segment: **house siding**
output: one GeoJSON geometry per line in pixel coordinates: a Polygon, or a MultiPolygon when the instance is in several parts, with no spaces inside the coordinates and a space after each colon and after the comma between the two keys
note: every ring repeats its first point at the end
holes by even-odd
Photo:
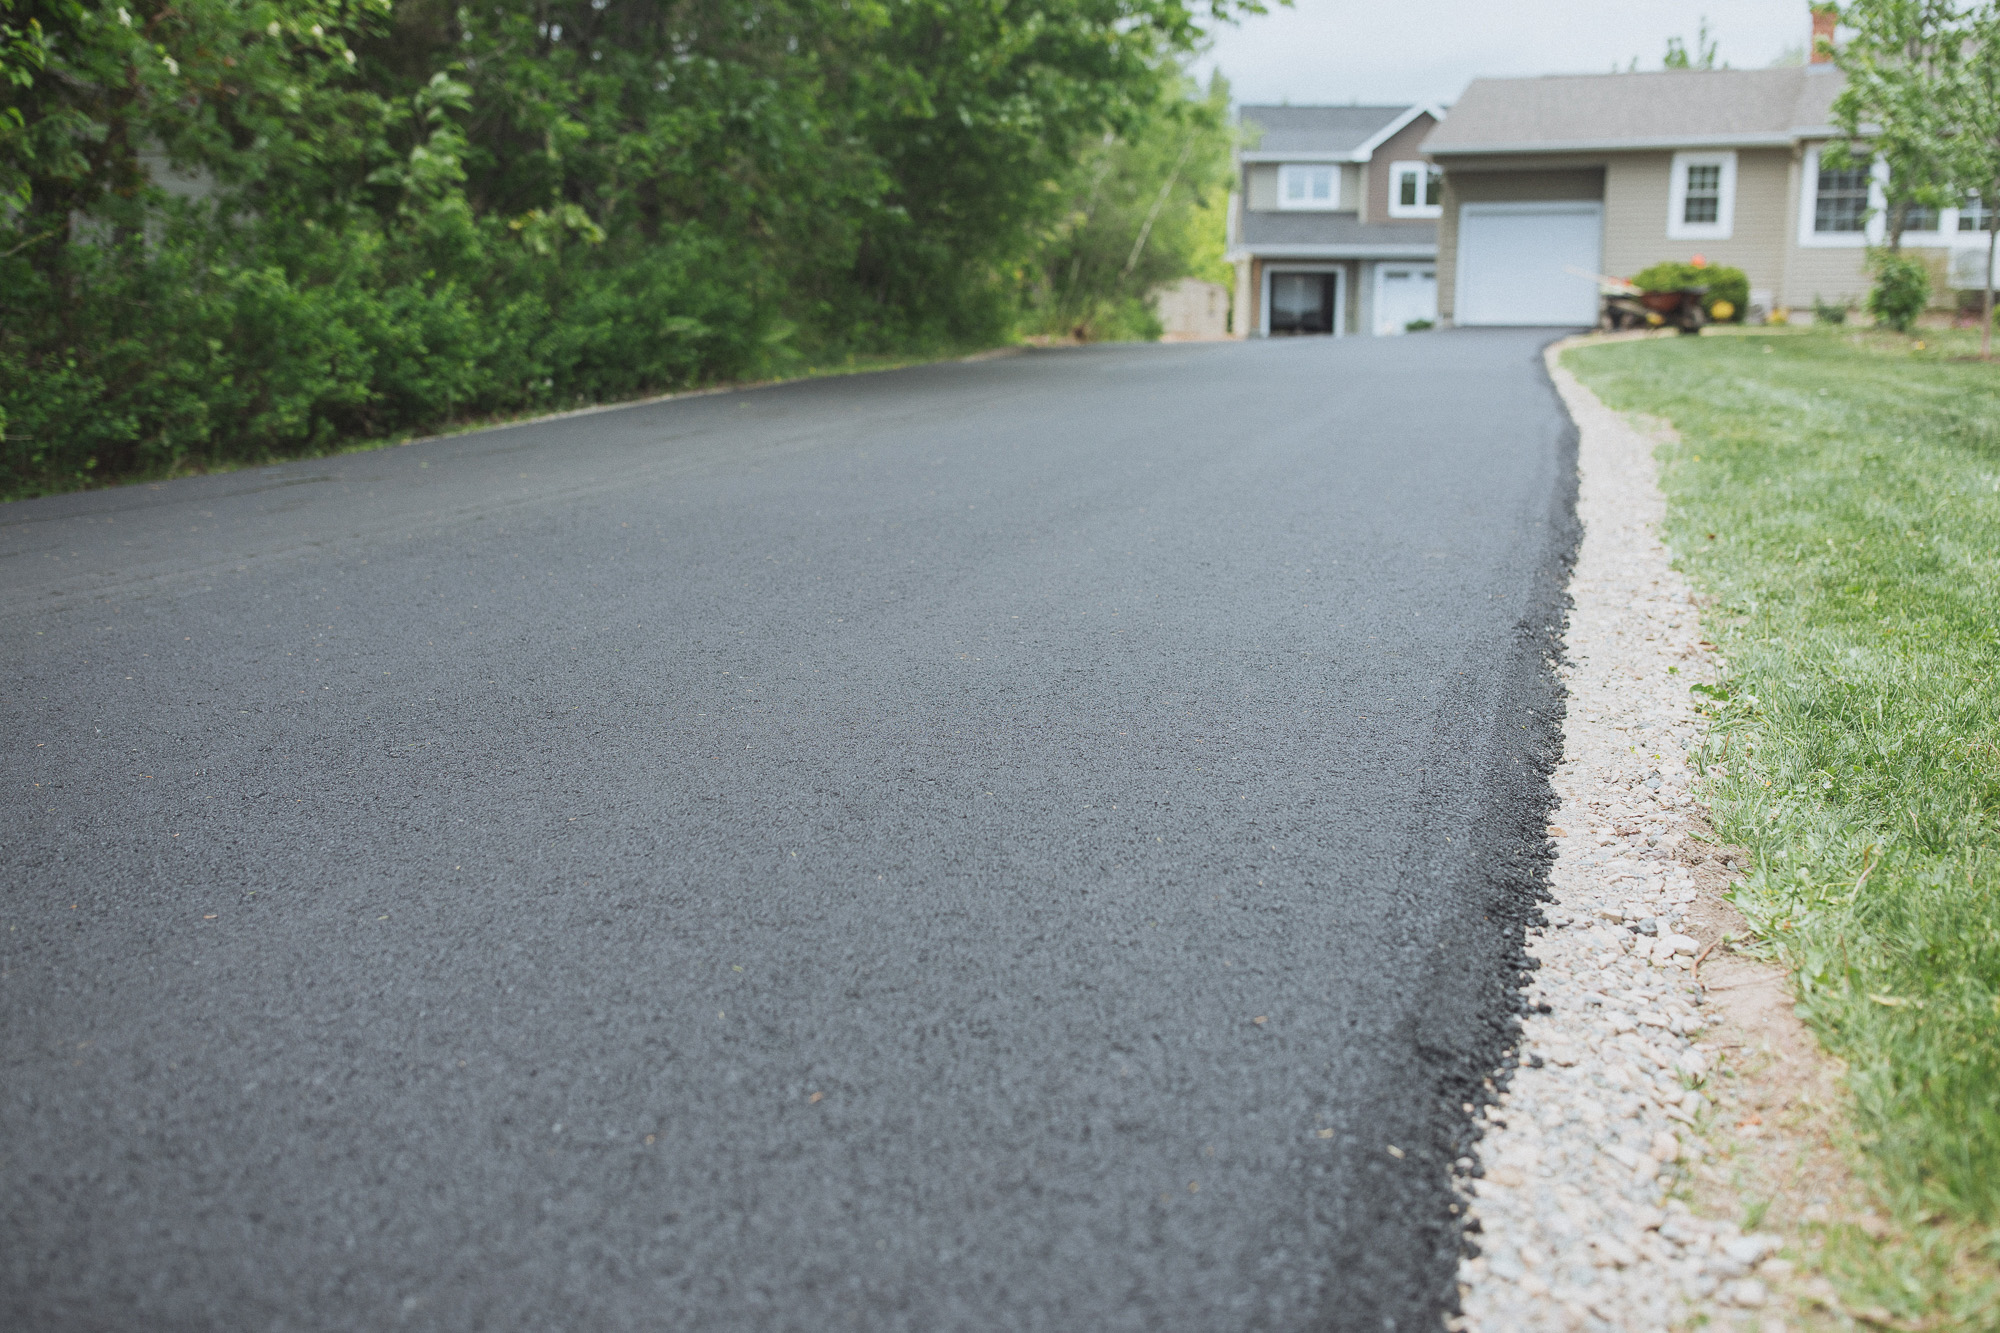
{"type": "Polygon", "coordinates": [[[1366,178],[1360,194],[1361,221],[1404,221],[1390,218],[1388,210],[1391,166],[1400,161],[1427,160],[1421,150],[1422,142],[1438,123],[1429,113],[1423,113],[1375,150],[1364,174],[1366,178]]]}
{"type": "Polygon", "coordinates": [[[1866,250],[1862,248],[1799,246],[1794,245],[1791,266],[1778,302],[1789,309],[1808,313],[1817,299],[1835,302],[1851,299],[1858,302],[1864,298],[1870,285],[1866,267],[1866,250]]]}
{"type": "Polygon", "coordinates": [[[1628,276],[1664,259],[1687,259],[1698,253],[1710,261],[1743,269],[1753,289],[1780,293],[1785,286],[1787,241],[1795,214],[1790,205],[1793,157],[1788,149],[1738,151],[1732,236],[1725,240],[1669,239],[1672,152],[1625,153],[1607,159],[1605,181],[1604,264],[1609,275],[1628,276]]]}
{"type": "Polygon", "coordinates": [[[1816,301],[1823,300],[1832,303],[1863,300],[1870,284],[1866,268],[1866,248],[1858,246],[1824,246],[1800,244],[1798,240],[1804,221],[1807,149],[1822,146],[1818,140],[1802,143],[1789,164],[1785,275],[1777,303],[1783,308],[1809,315],[1816,301]]]}
{"type": "Polygon", "coordinates": [[[1465,203],[1602,200],[1605,189],[1605,173],[1602,167],[1566,165],[1560,159],[1506,171],[1448,169],[1442,194],[1443,216],[1439,219],[1437,269],[1439,317],[1447,325],[1455,320],[1455,288],[1459,211],[1465,203]]]}
{"type": "MultiPolygon", "coordinates": [[[[1280,163],[1252,163],[1245,166],[1245,208],[1254,211],[1279,211],[1278,178],[1280,163]]],[[[1339,211],[1355,211],[1355,201],[1362,186],[1361,168],[1355,164],[1340,164],[1340,190],[1339,211]]]]}
{"type": "Polygon", "coordinates": [[[1278,205],[1278,164],[1255,163],[1245,166],[1245,208],[1254,211],[1275,211],[1278,205]]]}

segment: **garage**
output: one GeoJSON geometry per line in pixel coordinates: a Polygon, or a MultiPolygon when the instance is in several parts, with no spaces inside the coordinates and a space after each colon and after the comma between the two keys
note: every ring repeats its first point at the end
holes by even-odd
{"type": "Polygon", "coordinates": [[[1597,201],[1565,202],[1467,203],[1461,209],[1457,242],[1456,323],[1460,325],[1523,325],[1592,326],[1598,317],[1598,285],[1593,276],[1600,271],[1602,248],[1602,207],[1597,201]]]}

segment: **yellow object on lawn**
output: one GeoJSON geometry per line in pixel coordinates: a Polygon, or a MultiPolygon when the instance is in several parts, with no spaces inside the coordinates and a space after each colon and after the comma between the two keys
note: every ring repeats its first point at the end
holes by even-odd
{"type": "Polygon", "coordinates": [[[1712,318],[1719,321],[1726,321],[1733,317],[1737,309],[1729,300],[1717,300],[1710,308],[1709,312],[1712,318]]]}

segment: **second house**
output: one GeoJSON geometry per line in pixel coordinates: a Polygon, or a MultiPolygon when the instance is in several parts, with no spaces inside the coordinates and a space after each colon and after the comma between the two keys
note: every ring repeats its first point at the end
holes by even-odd
{"type": "Polygon", "coordinates": [[[1392,334],[1437,317],[1437,222],[1441,214],[1440,177],[1418,148],[1443,114],[1435,107],[1415,106],[1244,106],[1240,114],[1247,147],[1238,154],[1240,175],[1229,225],[1229,258],[1236,268],[1238,331],[1249,336],[1392,334]]]}

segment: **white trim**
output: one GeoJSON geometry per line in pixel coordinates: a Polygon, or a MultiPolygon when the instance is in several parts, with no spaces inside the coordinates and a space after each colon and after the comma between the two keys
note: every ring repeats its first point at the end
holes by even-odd
{"type": "Polygon", "coordinates": [[[1268,261],[1262,266],[1258,337],[1270,337],[1271,281],[1273,271],[1313,273],[1332,273],[1336,276],[1331,336],[1335,338],[1345,336],[1346,268],[1345,264],[1315,263],[1298,263],[1282,261],[1268,261]]]}
{"type": "MultiPolygon", "coordinates": [[[[1503,214],[1567,213],[1589,214],[1597,220],[1599,228],[1599,263],[1604,252],[1603,235],[1604,206],[1602,200],[1562,200],[1477,203],[1465,203],[1460,206],[1459,232],[1461,239],[1466,229],[1465,222],[1468,217],[1503,214]]],[[[1456,248],[1453,325],[1465,325],[1461,305],[1468,287],[1465,270],[1466,248],[1461,244],[1456,248]]]]}
{"type": "Polygon", "coordinates": [[[1815,144],[1805,149],[1801,166],[1801,196],[1797,243],[1804,248],[1860,248],[1880,244],[1884,237],[1883,209],[1885,202],[1886,163],[1878,159],[1871,168],[1867,215],[1861,232],[1819,232],[1815,230],[1817,193],[1822,145],[1815,144]]]}
{"type": "Polygon", "coordinates": [[[1334,212],[1340,210],[1342,169],[1339,165],[1327,163],[1286,163],[1279,166],[1277,177],[1277,197],[1278,211],[1334,212]],[[1329,196],[1324,199],[1303,198],[1296,201],[1289,197],[1288,179],[1296,179],[1295,172],[1312,172],[1325,171],[1329,177],[1329,196]]]}
{"type": "Polygon", "coordinates": [[[1437,250],[1436,244],[1328,245],[1271,243],[1262,245],[1236,247],[1225,252],[1224,259],[1230,263],[1240,259],[1257,258],[1285,262],[1290,260],[1379,259],[1416,262],[1436,260],[1437,250]]]}
{"type": "Polygon", "coordinates": [[[1732,236],[1737,174],[1737,155],[1735,151],[1714,152],[1677,152],[1672,160],[1667,237],[1678,240],[1729,240],[1732,236]],[[1719,166],[1717,221],[1711,223],[1690,223],[1685,220],[1689,169],[1698,166],[1719,166]]]}
{"type": "Polygon", "coordinates": [[[1247,150],[1237,153],[1237,160],[1245,164],[1294,163],[1367,163],[1380,146],[1422,115],[1428,114],[1441,123],[1445,117],[1445,109],[1439,104],[1412,105],[1356,148],[1345,150],[1310,151],[1247,150]]]}
{"type": "Polygon", "coordinates": [[[1353,150],[1356,161],[1368,161],[1379,147],[1422,115],[1429,114],[1441,124],[1445,118],[1445,112],[1439,104],[1418,104],[1410,107],[1395,119],[1353,150]]]}
{"type": "Polygon", "coordinates": [[[1767,147],[1791,147],[1799,138],[1798,132],[1792,131],[1702,135],[1649,136],[1602,140],[1544,141],[1520,141],[1491,144],[1436,144],[1426,139],[1423,151],[1434,158],[1481,155],[1559,153],[1591,151],[1620,151],[1644,149],[1688,149],[1692,150],[1767,147]]]}
{"type": "MultiPolygon", "coordinates": [[[[1430,270],[1433,289],[1433,324],[1437,321],[1438,315],[1435,298],[1436,292],[1437,266],[1434,261],[1413,261],[1401,263],[1385,261],[1373,265],[1373,293],[1372,308],[1369,314],[1370,331],[1376,336],[1385,336],[1382,331],[1380,313],[1382,306],[1385,275],[1388,270],[1417,270],[1416,276],[1420,281],[1422,269],[1430,270]]],[[[1403,329],[1389,330],[1390,335],[1401,335],[1407,331],[1403,329]]]]}
{"type": "Polygon", "coordinates": [[[1388,215],[1395,218],[1439,218],[1442,214],[1441,202],[1435,205],[1422,203],[1423,197],[1428,191],[1429,174],[1435,172],[1440,176],[1440,197],[1442,190],[1442,169],[1427,161],[1407,160],[1393,162],[1389,167],[1387,206],[1388,215]],[[1420,174],[1419,201],[1416,205],[1402,205],[1399,201],[1401,178],[1412,171],[1420,174]]]}
{"type": "Polygon", "coordinates": [[[1309,150],[1277,151],[1250,150],[1238,153],[1238,160],[1244,164],[1299,163],[1353,163],[1367,160],[1356,156],[1352,151],[1313,151],[1309,150]]]}

